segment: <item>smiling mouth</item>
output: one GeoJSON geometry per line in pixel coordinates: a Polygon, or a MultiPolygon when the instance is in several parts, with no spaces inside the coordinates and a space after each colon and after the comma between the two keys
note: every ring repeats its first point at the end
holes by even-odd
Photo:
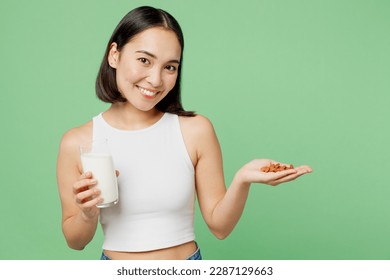
{"type": "Polygon", "coordinates": [[[153,97],[157,95],[160,91],[155,91],[149,90],[139,86],[136,87],[141,91],[141,93],[147,97],[153,97]]]}

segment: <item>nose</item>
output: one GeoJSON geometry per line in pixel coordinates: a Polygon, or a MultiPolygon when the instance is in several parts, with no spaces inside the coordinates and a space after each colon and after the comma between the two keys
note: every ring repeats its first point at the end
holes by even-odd
{"type": "Polygon", "coordinates": [[[160,70],[156,67],[150,70],[146,79],[149,84],[155,88],[162,86],[162,74],[160,70]]]}

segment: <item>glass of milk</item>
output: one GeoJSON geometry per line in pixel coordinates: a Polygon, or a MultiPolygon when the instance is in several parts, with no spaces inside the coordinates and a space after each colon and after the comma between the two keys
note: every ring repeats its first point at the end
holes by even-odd
{"type": "Polygon", "coordinates": [[[112,157],[109,150],[108,143],[106,139],[97,140],[87,143],[80,145],[80,154],[83,172],[91,172],[93,177],[97,182],[96,187],[101,190],[101,197],[103,198],[103,202],[96,207],[100,208],[104,208],[109,207],[118,203],[118,187],[116,173],[113,163],[112,157]]]}

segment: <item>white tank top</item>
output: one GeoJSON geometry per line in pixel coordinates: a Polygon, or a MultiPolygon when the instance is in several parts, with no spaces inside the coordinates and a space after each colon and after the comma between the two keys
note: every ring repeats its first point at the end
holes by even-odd
{"type": "Polygon", "coordinates": [[[112,127],[105,121],[101,114],[93,118],[93,139],[108,139],[109,147],[113,157],[114,167],[121,173],[118,178],[119,192],[119,201],[117,205],[101,209],[100,220],[104,234],[104,240],[103,249],[117,251],[140,252],[166,248],[178,245],[194,240],[194,215],[195,187],[194,168],[188,153],[181,133],[178,116],[166,112],[161,119],[150,127],[144,129],[133,131],[120,130],[112,127]]]}

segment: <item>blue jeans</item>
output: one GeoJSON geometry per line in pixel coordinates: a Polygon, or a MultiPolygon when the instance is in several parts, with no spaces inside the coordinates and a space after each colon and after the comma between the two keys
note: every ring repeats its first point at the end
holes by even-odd
{"type": "MultiPolygon", "coordinates": [[[[200,249],[197,245],[197,250],[190,256],[185,260],[202,260],[201,251],[200,253],[200,249]]],[[[103,253],[105,252],[102,252],[102,254],[100,258],[100,260],[112,260],[103,253]]]]}
{"type": "Polygon", "coordinates": [[[200,249],[197,245],[197,250],[190,256],[185,260],[202,260],[201,251],[200,253],[200,249]]]}

